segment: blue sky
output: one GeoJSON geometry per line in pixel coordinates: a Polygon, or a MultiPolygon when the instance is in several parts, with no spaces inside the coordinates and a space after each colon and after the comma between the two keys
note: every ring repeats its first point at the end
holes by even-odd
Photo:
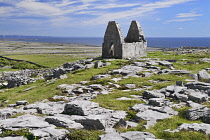
{"type": "Polygon", "coordinates": [[[210,0],[0,0],[0,34],[5,35],[24,35],[47,36],[76,37],[100,37],[104,36],[105,31],[108,21],[114,20],[120,24],[123,31],[124,36],[126,36],[131,21],[136,20],[140,22],[146,37],[210,37],[210,0]]]}

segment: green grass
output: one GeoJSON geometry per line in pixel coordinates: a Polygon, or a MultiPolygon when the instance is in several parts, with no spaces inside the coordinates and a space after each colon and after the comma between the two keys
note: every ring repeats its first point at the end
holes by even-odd
{"type": "Polygon", "coordinates": [[[5,137],[10,136],[14,137],[15,136],[23,136],[29,140],[37,140],[41,138],[35,136],[31,133],[30,133],[28,129],[22,129],[20,130],[13,131],[9,130],[4,130],[2,134],[0,134],[0,137],[5,137]]]}
{"type": "MultiPolygon", "coordinates": [[[[91,77],[99,74],[104,74],[113,69],[117,69],[126,64],[132,63],[125,60],[114,60],[111,65],[98,69],[94,69],[94,68],[76,71],[72,73],[67,74],[68,78],[62,80],[58,80],[50,84],[43,80],[23,86],[7,90],[3,93],[0,93],[0,101],[9,100],[9,101],[5,106],[8,104],[14,103],[19,100],[26,100],[31,103],[45,99],[51,99],[52,96],[61,94],[61,90],[56,90],[56,87],[61,84],[73,84],[78,83],[81,81],[89,81],[91,77]],[[27,91],[23,90],[33,86],[37,87],[27,91]]],[[[138,127],[126,129],[122,128],[117,128],[119,132],[134,131],[145,131],[153,133],[158,139],[175,140],[206,140],[210,139],[210,136],[203,134],[199,132],[189,131],[182,131],[178,133],[173,133],[162,131],[167,129],[174,130],[180,125],[184,123],[201,123],[201,120],[194,121],[190,121],[185,118],[185,111],[190,108],[184,107],[180,109],[174,109],[179,112],[179,116],[174,116],[171,118],[158,121],[156,125],[146,130],[143,126],[145,123],[145,121],[140,121],[138,127]]],[[[133,98],[129,95],[141,95],[143,91],[133,91],[125,92],[120,89],[116,89],[107,95],[98,95],[96,99],[91,100],[98,103],[102,107],[114,110],[125,110],[128,114],[126,120],[132,120],[137,112],[128,109],[133,106],[137,103],[144,103],[143,101],[137,100],[130,100],[124,101],[116,100],[116,98],[125,97],[133,98]]],[[[193,71],[191,72],[196,73],[201,69],[209,67],[209,63],[199,62],[198,59],[210,56],[204,53],[196,55],[194,54],[178,55],[174,53],[154,52],[150,53],[149,51],[148,57],[153,58],[160,58],[161,60],[174,59],[178,61],[173,63],[176,69],[183,69],[193,71]],[[188,60],[198,62],[199,64],[185,64],[188,60]],[[180,60],[182,59],[188,59],[186,60],[180,60]],[[184,63],[185,65],[181,64],[184,63]]],[[[175,85],[176,81],[185,81],[185,79],[191,79],[186,74],[182,75],[172,74],[164,74],[160,75],[154,75],[150,77],[142,77],[140,78],[132,77],[125,79],[123,79],[116,83],[122,86],[125,84],[136,84],[137,88],[140,88],[144,86],[152,86],[151,90],[156,89],[160,89],[170,85],[175,85]],[[149,82],[149,80],[160,81],[160,83],[155,83],[149,82]]],[[[11,58],[28,60],[45,66],[51,67],[55,67],[69,61],[74,61],[78,59],[67,55],[54,55],[48,54],[46,55],[17,55],[11,56],[11,58]]],[[[98,135],[104,134],[102,131],[90,130],[85,130],[81,129],[77,130],[71,129],[67,129],[71,132],[68,135],[70,139],[81,140],[93,140],[97,139],[98,135]]],[[[109,78],[100,80],[92,81],[87,84],[98,84],[107,85],[107,82],[115,83],[109,78]]],[[[209,107],[210,107],[210,103],[203,103],[209,107]]],[[[114,75],[111,77],[118,77],[118,75],[114,75]]]]}
{"type": "Polygon", "coordinates": [[[131,107],[135,105],[137,103],[144,103],[143,101],[137,100],[116,100],[116,98],[125,97],[131,98],[130,94],[131,95],[141,95],[141,93],[136,91],[127,92],[119,91],[121,90],[117,90],[109,94],[103,95],[98,96],[97,98],[92,100],[92,101],[97,102],[101,105],[99,106],[106,108],[114,110],[120,110],[129,111],[129,107],[131,107]]]}
{"type": "Polygon", "coordinates": [[[187,70],[191,71],[192,73],[196,73],[201,70],[205,68],[208,68],[210,64],[206,62],[199,62],[199,59],[204,58],[209,58],[209,53],[204,53],[188,54],[180,55],[173,52],[148,52],[148,57],[153,58],[159,58],[161,60],[177,60],[177,62],[173,62],[173,64],[176,69],[180,69],[187,70]],[[187,64],[188,61],[190,61],[198,63],[199,64],[187,64]]]}
{"type": "Polygon", "coordinates": [[[105,67],[98,69],[90,68],[92,69],[87,69],[79,71],[72,73],[67,74],[68,78],[66,79],[60,79],[50,84],[47,84],[47,82],[43,80],[38,81],[34,83],[30,83],[30,84],[14,88],[9,89],[4,92],[5,93],[0,93],[0,101],[6,100],[10,100],[9,101],[5,106],[8,104],[12,104],[19,100],[26,100],[30,103],[31,103],[52,97],[53,95],[60,94],[61,91],[60,90],[56,90],[56,87],[61,84],[73,84],[78,83],[81,81],[87,81],[89,80],[94,76],[101,73],[107,73],[109,70],[119,68],[119,64],[118,66],[117,64],[122,61],[118,60],[117,60],[112,62],[113,64],[107,67],[105,67]],[[31,87],[33,86],[36,86],[36,88],[34,88],[28,91],[25,91],[23,90],[31,87]]]}
{"type": "Polygon", "coordinates": [[[183,81],[188,78],[191,78],[186,75],[182,75],[168,74],[164,74],[160,75],[154,75],[150,77],[140,77],[142,78],[133,77],[125,79],[122,80],[117,83],[121,85],[128,84],[136,84],[137,87],[149,86],[153,86],[152,90],[153,89],[160,89],[167,86],[171,85],[175,85],[176,83],[176,81],[183,81]],[[158,83],[152,83],[147,80],[161,81],[158,83]],[[164,82],[165,81],[167,82],[164,82]]]}
{"type": "Polygon", "coordinates": [[[55,54],[31,54],[29,55],[14,55],[6,56],[6,57],[14,59],[24,60],[33,62],[38,64],[44,66],[48,67],[53,68],[57,67],[67,62],[73,62],[77,60],[83,59],[84,58],[80,58],[73,56],[69,55],[55,54]]]}
{"type": "Polygon", "coordinates": [[[0,58],[0,67],[2,67],[7,66],[12,68],[0,69],[0,71],[11,71],[23,69],[39,69],[44,67],[40,66],[26,62],[22,61],[11,60],[4,58],[0,58]]]}
{"type": "Polygon", "coordinates": [[[96,140],[98,139],[98,135],[103,135],[104,133],[103,131],[93,130],[76,129],[75,129],[69,129],[67,130],[71,133],[67,134],[68,135],[68,139],[71,140],[96,140]]]}

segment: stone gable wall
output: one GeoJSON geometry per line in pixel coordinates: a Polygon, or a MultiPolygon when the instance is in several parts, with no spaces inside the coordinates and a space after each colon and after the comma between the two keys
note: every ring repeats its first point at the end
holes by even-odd
{"type": "Polygon", "coordinates": [[[122,31],[120,25],[114,21],[110,21],[108,24],[104,37],[104,41],[102,45],[102,57],[107,58],[121,58],[119,59],[126,58],[130,58],[141,57],[146,56],[146,53],[147,43],[140,25],[137,21],[132,21],[127,35],[125,39],[123,37],[122,31]]]}

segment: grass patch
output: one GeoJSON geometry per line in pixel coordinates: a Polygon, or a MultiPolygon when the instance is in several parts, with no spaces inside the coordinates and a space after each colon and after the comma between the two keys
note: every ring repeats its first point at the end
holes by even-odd
{"type": "Polygon", "coordinates": [[[30,83],[30,84],[14,88],[9,89],[5,91],[6,92],[0,94],[0,101],[7,100],[9,100],[9,102],[4,105],[13,104],[17,101],[22,100],[26,100],[30,103],[31,103],[45,99],[51,98],[52,96],[57,95],[59,94],[60,90],[56,90],[55,88],[59,85],[64,84],[73,84],[78,83],[81,81],[87,81],[89,80],[94,76],[101,73],[106,73],[111,70],[114,69],[119,68],[118,64],[117,66],[116,64],[120,62],[120,60],[115,60],[117,61],[113,61],[111,65],[109,66],[98,69],[94,69],[94,68],[84,70],[73,73],[75,74],[71,73],[67,74],[68,78],[66,79],[60,79],[50,84],[43,80],[38,81],[34,83],[30,83]],[[30,89],[32,90],[24,91],[24,90],[31,87],[34,87],[35,86],[37,87],[30,89]]]}
{"type": "Polygon", "coordinates": [[[1,137],[14,136],[12,137],[17,136],[23,136],[27,138],[29,140],[38,140],[41,138],[39,137],[34,136],[32,133],[30,133],[28,129],[22,129],[20,130],[15,131],[7,130],[3,130],[3,132],[4,133],[0,134],[0,138],[1,137]]]}
{"type": "Polygon", "coordinates": [[[122,97],[126,97],[131,98],[130,94],[131,95],[141,95],[141,92],[134,91],[128,92],[124,92],[120,90],[117,90],[113,92],[108,94],[109,95],[101,95],[97,97],[98,98],[91,100],[98,103],[99,103],[101,107],[102,107],[114,110],[119,110],[130,111],[129,108],[130,107],[134,106],[137,103],[144,103],[143,101],[139,100],[115,100],[118,98],[122,97]]]}
{"type": "Polygon", "coordinates": [[[68,134],[68,139],[71,140],[97,140],[99,135],[103,135],[104,133],[103,131],[93,130],[76,129],[75,129],[69,129],[67,130],[71,133],[68,134]]]}
{"type": "Polygon", "coordinates": [[[80,58],[73,56],[69,55],[55,54],[32,54],[28,55],[14,55],[6,56],[9,58],[23,60],[30,61],[46,67],[54,68],[59,66],[67,62],[73,62],[79,59],[83,59],[81,58],[80,58]]]}

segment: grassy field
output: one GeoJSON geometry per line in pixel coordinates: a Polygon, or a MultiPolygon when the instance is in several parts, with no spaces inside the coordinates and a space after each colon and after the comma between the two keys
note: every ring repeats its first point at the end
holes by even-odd
{"type": "MultiPolygon", "coordinates": [[[[67,74],[68,78],[61,80],[57,80],[49,84],[49,82],[42,80],[23,86],[6,90],[2,93],[0,93],[0,101],[8,100],[9,102],[3,105],[13,104],[19,100],[27,100],[30,104],[36,101],[40,101],[44,99],[48,99],[55,95],[60,95],[62,94],[60,90],[56,90],[56,87],[61,84],[73,84],[78,83],[81,81],[89,81],[93,75],[106,73],[111,70],[119,68],[124,65],[131,63],[129,60],[113,60],[111,65],[98,69],[93,68],[79,71],[72,73],[67,74]],[[25,91],[23,90],[31,87],[35,87],[30,90],[25,91]]],[[[185,123],[201,123],[201,120],[195,121],[191,121],[187,120],[184,116],[184,111],[190,108],[186,107],[177,110],[180,114],[171,118],[160,121],[153,127],[146,129],[142,125],[146,122],[139,122],[139,126],[135,128],[131,128],[127,129],[118,128],[118,131],[122,132],[129,131],[145,131],[153,133],[156,137],[160,139],[175,140],[209,140],[210,136],[203,134],[199,132],[189,131],[184,131],[177,133],[172,133],[162,131],[170,128],[172,130],[177,128],[180,124],[185,123]]],[[[210,67],[210,64],[205,62],[199,62],[199,58],[209,58],[209,54],[206,53],[194,54],[179,55],[175,53],[167,52],[149,52],[147,58],[158,58],[161,60],[165,60],[172,59],[177,61],[172,63],[176,69],[180,69],[192,71],[192,73],[196,73],[204,68],[210,67]],[[192,61],[196,63],[194,64],[188,63],[188,61],[192,61]]],[[[107,108],[115,110],[123,110],[128,112],[127,120],[132,120],[137,112],[129,110],[129,107],[131,107],[137,103],[144,103],[138,100],[126,101],[122,101],[116,100],[116,98],[125,97],[131,98],[130,94],[131,95],[141,95],[143,91],[133,91],[125,92],[120,89],[116,89],[108,95],[100,95],[95,99],[91,100],[98,103],[99,103],[101,107],[107,108]]],[[[152,89],[160,89],[167,86],[175,84],[176,81],[183,81],[191,78],[186,75],[181,75],[168,74],[164,75],[154,75],[150,77],[137,78],[131,77],[115,83],[120,85],[129,84],[136,84],[136,86],[140,88],[144,86],[152,86],[152,89]],[[149,80],[161,81],[165,81],[167,82],[153,83],[149,82],[149,80]]],[[[10,58],[25,60],[31,61],[41,65],[53,68],[58,66],[66,62],[75,61],[81,59],[66,55],[41,54],[37,55],[11,55],[10,58]]],[[[72,138],[79,140],[84,140],[88,139],[93,140],[97,138],[97,134],[98,135],[103,133],[99,131],[77,130],[69,130],[72,138]],[[82,132],[85,135],[81,135],[82,132]]],[[[107,78],[109,79],[92,81],[90,83],[105,84],[112,78],[107,78]]],[[[208,105],[210,103],[203,103],[208,105]]],[[[163,69],[167,67],[161,67],[163,69]]]]}
{"type": "Polygon", "coordinates": [[[71,55],[65,54],[31,54],[29,55],[14,55],[6,56],[6,57],[14,59],[24,60],[33,62],[41,65],[46,67],[53,68],[57,67],[65,63],[66,62],[73,62],[77,60],[83,59],[83,58],[79,56],[77,57],[71,55]]]}

